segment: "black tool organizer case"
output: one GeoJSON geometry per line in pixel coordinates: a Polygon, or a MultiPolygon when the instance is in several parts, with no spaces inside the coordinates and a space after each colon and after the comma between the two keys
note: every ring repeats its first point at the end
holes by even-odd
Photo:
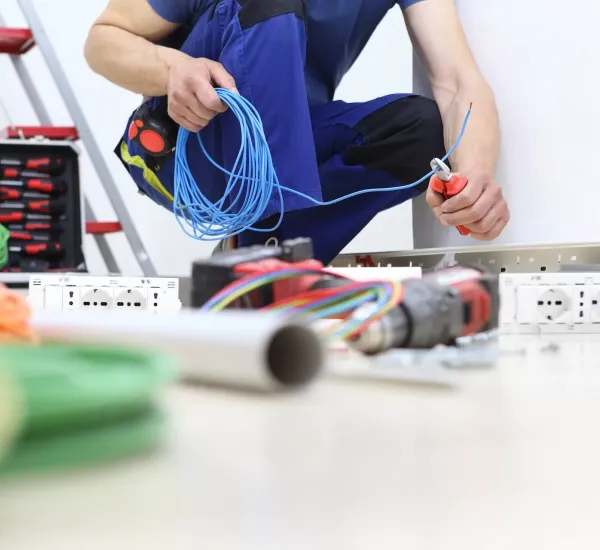
{"type": "MultiPolygon", "coordinates": [[[[43,265],[48,259],[40,258],[35,263],[36,257],[28,257],[25,263],[19,263],[20,255],[10,252],[10,245],[43,244],[39,242],[9,240],[9,262],[0,273],[0,281],[13,285],[28,284],[30,274],[57,271],[86,272],[83,248],[84,220],[82,209],[83,199],[80,185],[78,152],[73,143],[68,141],[1,139],[0,144],[0,188],[5,186],[1,183],[6,180],[20,180],[24,177],[42,179],[50,177],[63,182],[64,190],[62,194],[54,197],[64,201],[64,211],[62,215],[58,214],[52,217],[52,223],[60,224],[61,232],[52,234],[51,242],[59,243],[62,249],[61,254],[52,260],[50,266],[43,265]],[[5,177],[1,170],[9,168],[5,161],[35,159],[41,158],[60,158],[62,162],[61,174],[47,175],[42,172],[23,168],[24,174],[17,177],[5,177]]],[[[22,212],[27,211],[0,208],[0,215],[15,211],[22,212]]],[[[1,198],[4,203],[11,202],[1,198]]],[[[27,212],[35,215],[39,212],[27,212]]],[[[34,219],[29,223],[37,223],[34,219]]],[[[9,225],[1,221],[4,226],[9,225]]],[[[46,223],[45,219],[40,222],[46,223]]]]}

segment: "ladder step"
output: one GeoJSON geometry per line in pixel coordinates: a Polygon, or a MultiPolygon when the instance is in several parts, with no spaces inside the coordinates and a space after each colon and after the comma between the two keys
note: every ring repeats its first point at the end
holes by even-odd
{"type": "Polygon", "coordinates": [[[26,53],[34,47],[35,43],[31,30],[22,28],[14,28],[0,27],[0,53],[14,55],[22,55],[26,53]]]}
{"type": "Polygon", "coordinates": [[[103,234],[121,232],[123,228],[119,222],[86,222],[86,234],[103,234]]]}
{"type": "Polygon", "coordinates": [[[11,126],[3,129],[0,133],[0,139],[22,139],[43,138],[51,140],[70,141],[74,141],[79,139],[79,135],[77,129],[73,127],[45,126],[11,126]]]}

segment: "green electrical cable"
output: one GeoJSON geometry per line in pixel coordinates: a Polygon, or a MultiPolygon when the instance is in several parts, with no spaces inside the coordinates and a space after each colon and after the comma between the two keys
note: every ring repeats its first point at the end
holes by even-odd
{"type": "Polygon", "coordinates": [[[7,373],[4,368],[0,365],[0,462],[11,447],[19,432],[22,420],[22,401],[15,385],[12,379],[7,373]]]}
{"type": "Polygon", "coordinates": [[[75,346],[60,343],[37,346],[0,345],[0,363],[13,381],[21,400],[21,429],[18,438],[0,463],[0,474],[20,473],[35,470],[82,466],[124,457],[154,448],[162,435],[164,422],[154,406],[161,391],[175,376],[174,362],[167,356],[142,351],[93,346],[75,346]]]}
{"type": "Polygon", "coordinates": [[[0,464],[0,476],[13,476],[39,472],[88,467],[139,455],[151,451],[156,448],[164,435],[166,424],[163,416],[157,410],[150,410],[132,418],[119,421],[115,423],[88,429],[82,429],[71,432],[21,440],[0,464]]]}
{"type": "Polygon", "coordinates": [[[24,435],[58,432],[79,427],[105,424],[144,410],[164,385],[173,379],[175,370],[172,360],[166,356],[134,350],[79,346],[64,344],[46,344],[38,347],[16,346],[11,345],[0,347],[0,364],[4,365],[20,387],[24,402],[24,435]]]}

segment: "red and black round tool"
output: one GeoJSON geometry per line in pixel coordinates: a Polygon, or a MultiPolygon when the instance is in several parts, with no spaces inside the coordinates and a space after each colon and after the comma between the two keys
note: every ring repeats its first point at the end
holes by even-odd
{"type": "Polygon", "coordinates": [[[0,202],[0,209],[17,210],[24,210],[30,212],[43,213],[53,215],[63,213],[65,209],[65,205],[64,201],[58,200],[28,200],[24,201],[14,201],[0,202]]]}
{"type": "Polygon", "coordinates": [[[0,186],[21,189],[54,195],[58,195],[64,193],[66,189],[64,181],[59,178],[31,178],[27,177],[16,180],[0,179],[0,186]]]}
{"type": "Polygon", "coordinates": [[[136,143],[148,154],[157,157],[165,156],[171,153],[175,148],[179,126],[169,117],[167,112],[168,104],[167,98],[165,97],[160,99],[155,109],[151,109],[147,102],[140,106],[133,116],[131,123],[128,130],[128,136],[130,140],[136,143]]]}
{"type": "Polygon", "coordinates": [[[58,157],[37,157],[39,158],[15,159],[4,158],[0,159],[0,174],[2,177],[9,178],[19,177],[22,171],[34,171],[57,175],[63,172],[64,168],[64,164],[62,158],[58,157]],[[8,175],[2,175],[6,173],[8,175]]]}
{"type": "Polygon", "coordinates": [[[17,254],[24,256],[42,258],[54,258],[61,255],[63,252],[62,246],[58,243],[52,243],[29,244],[10,245],[8,248],[10,254],[17,254]]]}

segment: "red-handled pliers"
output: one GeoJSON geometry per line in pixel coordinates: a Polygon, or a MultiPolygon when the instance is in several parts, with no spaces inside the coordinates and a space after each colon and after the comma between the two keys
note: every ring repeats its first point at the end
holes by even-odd
{"type": "MultiPolygon", "coordinates": [[[[442,195],[446,200],[457,195],[464,190],[468,183],[467,178],[460,177],[453,173],[445,163],[438,158],[434,158],[431,162],[431,168],[436,172],[431,181],[430,186],[432,190],[442,195]]],[[[456,227],[460,234],[464,236],[470,235],[470,230],[461,225],[456,227]]]]}

